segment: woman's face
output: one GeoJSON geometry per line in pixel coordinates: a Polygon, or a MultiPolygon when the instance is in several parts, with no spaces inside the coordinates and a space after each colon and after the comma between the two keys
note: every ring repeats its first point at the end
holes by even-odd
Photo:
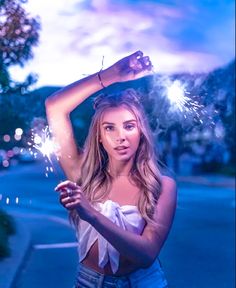
{"type": "Polygon", "coordinates": [[[127,109],[124,105],[120,105],[122,106],[110,108],[105,111],[101,119],[100,128],[100,141],[108,154],[110,159],[115,159],[119,161],[123,161],[128,160],[135,156],[140,140],[140,129],[139,131],[137,120],[134,114],[127,109]]]}

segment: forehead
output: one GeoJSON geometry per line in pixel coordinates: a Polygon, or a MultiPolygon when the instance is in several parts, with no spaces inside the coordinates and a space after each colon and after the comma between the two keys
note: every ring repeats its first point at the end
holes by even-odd
{"type": "Polygon", "coordinates": [[[101,123],[106,122],[116,123],[120,122],[124,122],[130,120],[137,120],[133,112],[129,110],[126,106],[122,105],[118,107],[112,107],[105,110],[101,119],[101,123]]]}

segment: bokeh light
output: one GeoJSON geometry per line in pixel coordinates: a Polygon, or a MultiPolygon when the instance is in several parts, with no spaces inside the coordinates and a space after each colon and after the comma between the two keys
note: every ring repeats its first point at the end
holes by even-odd
{"type": "Polygon", "coordinates": [[[16,128],[15,130],[15,134],[19,136],[21,136],[23,134],[23,130],[20,128],[16,128]]]}
{"type": "Polygon", "coordinates": [[[3,141],[6,142],[10,142],[11,138],[10,135],[6,134],[3,136],[3,141]]]}

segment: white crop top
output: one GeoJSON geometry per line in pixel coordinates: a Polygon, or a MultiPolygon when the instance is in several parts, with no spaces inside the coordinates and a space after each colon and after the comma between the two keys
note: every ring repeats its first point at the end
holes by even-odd
{"type": "MultiPolygon", "coordinates": [[[[79,225],[79,230],[77,234],[78,241],[79,247],[78,246],[79,261],[81,262],[86,256],[91,247],[97,239],[98,243],[99,267],[102,268],[110,261],[111,268],[113,273],[117,272],[119,264],[119,258],[120,254],[107,240],[96,231],[92,225],[85,221],[80,220],[79,225]]],[[[132,205],[127,205],[121,206],[117,203],[110,200],[108,200],[103,203],[98,203],[93,207],[109,219],[118,226],[126,230],[139,235],[142,233],[144,227],[146,222],[142,217],[137,207],[132,205]]]]}

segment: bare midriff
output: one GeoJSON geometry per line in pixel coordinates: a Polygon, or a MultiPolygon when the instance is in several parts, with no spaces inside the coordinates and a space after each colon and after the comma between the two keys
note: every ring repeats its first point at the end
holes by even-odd
{"type": "Polygon", "coordinates": [[[114,275],[113,273],[109,262],[106,264],[104,268],[100,268],[98,265],[98,247],[97,240],[90,249],[86,257],[81,263],[92,269],[98,272],[106,275],[121,276],[131,273],[138,269],[139,267],[133,263],[128,260],[127,258],[120,256],[119,262],[119,266],[118,270],[114,275]]]}
{"type": "MultiPolygon", "coordinates": [[[[125,275],[134,271],[138,269],[137,265],[132,262],[125,257],[120,256],[119,261],[119,266],[118,270],[114,275],[109,262],[102,268],[98,266],[98,245],[96,241],[90,249],[86,257],[82,262],[86,266],[100,273],[107,275],[120,276],[125,275]]],[[[121,177],[113,183],[108,199],[104,200],[104,202],[109,199],[117,203],[121,206],[124,205],[128,205],[137,206],[138,201],[140,193],[140,189],[133,184],[128,179],[121,177]],[[125,204],[123,202],[125,198],[125,204]]]]}

